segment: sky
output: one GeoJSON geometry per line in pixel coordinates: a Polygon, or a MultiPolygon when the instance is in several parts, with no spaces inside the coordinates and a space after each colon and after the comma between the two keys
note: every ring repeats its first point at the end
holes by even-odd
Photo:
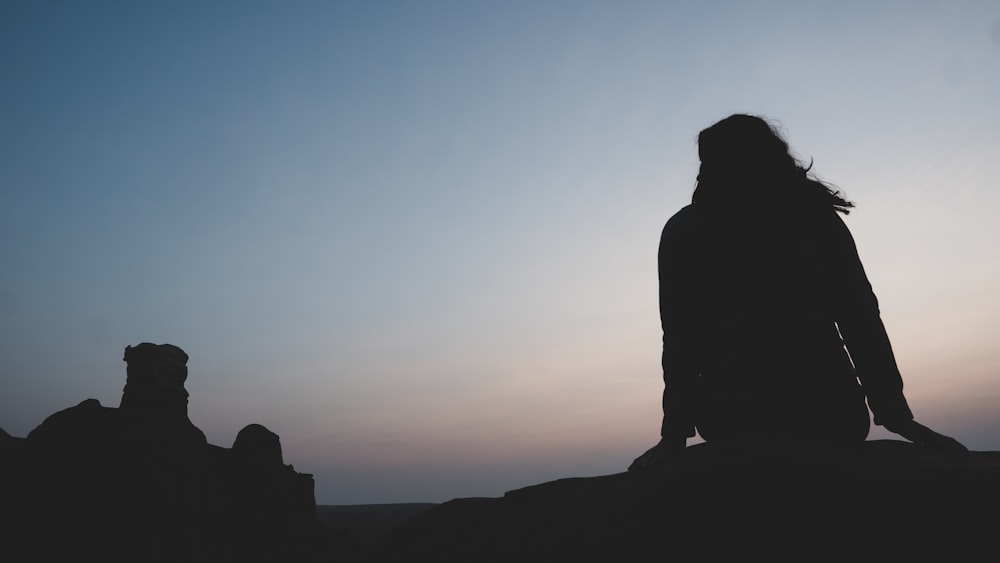
{"type": "Polygon", "coordinates": [[[1000,5],[993,1],[821,1],[699,2],[605,1],[60,1],[0,1],[0,429],[22,438],[50,414],[89,398],[117,407],[125,381],[124,347],[142,342],[173,343],[189,353],[189,416],[213,444],[229,447],[244,425],[261,423],[281,436],[285,462],[315,477],[318,504],[440,502],[459,497],[488,496],[558,478],[618,473],[659,438],[661,382],[656,252],[664,221],[689,201],[698,167],[697,132],[731,113],[751,113],[775,120],[797,155],[858,205],[846,219],[876,293],[917,420],[978,450],[1000,450],[1000,5]]]}

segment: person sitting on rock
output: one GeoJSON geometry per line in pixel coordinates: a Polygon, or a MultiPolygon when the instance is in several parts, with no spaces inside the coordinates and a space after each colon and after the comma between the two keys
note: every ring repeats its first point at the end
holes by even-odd
{"type": "Polygon", "coordinates": [[[761,436],[816,440],[837,444],[863,443],[870,429],[869,406],[875,422],[913,442],[953,452],[967,452],[963,445],[916,422],[903,394],[903,385],[873,291],[865,274],[852,236],[837,212],[847,214],[853,205],[838,190],[817,179],[789,151],[788,145],[774,127],[760,117],[735,114],[700,132],[697,143],[701,164],[692,202],[670,218],[663,230],[659,248],[660,313],[663,332],[663,414],[660,442],[633,462],[629,469],[651,465],[684,449],[696,430],[706,442],[761,436]]]}

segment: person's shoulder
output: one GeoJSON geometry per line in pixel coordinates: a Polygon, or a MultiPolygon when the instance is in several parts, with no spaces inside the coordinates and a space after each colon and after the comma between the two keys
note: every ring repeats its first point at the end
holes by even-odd
{"type": "Polygon", "coordinates": [[[660,239],[660,247],[661,259],[664,252],[676,252],[682,249],[690,249],[697,245],[703,237],[701,233],[703,220],[702,215],[696,204],[689,204],[678,211],[668,219],[662,231],[660,239]]]}
{"type": "Polygon", "coordinates": [[[846,223],[840,213],[831,208],[822,210],[818,215],[816,223],[824,230],[830,233],[836,238],[850,237],[850,231],[846,223]]]}
{"type": "Polygon", "coordinates": [[[668,219],[663,230],[665,236],[668,233],[686,233],[698,228],[702,221],[701,213],[696,204],[687,204],[668,219]]]}
{"type": "Polygon", "coordinates": [[[672,215],[667,221],[667,225],[678,226],[678,227],[695,225],[701,222],[702,218],[702,211],[697,204],[692,203],[685,206],[672,215]]]}

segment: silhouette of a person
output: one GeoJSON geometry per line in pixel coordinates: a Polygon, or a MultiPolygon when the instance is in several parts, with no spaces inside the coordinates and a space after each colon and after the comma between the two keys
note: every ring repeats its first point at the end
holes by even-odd
{"type": "Polygon", "coordinates": [[[790,153],[788,145],[768,122],[756,116],[733,114],[699,133],[698,147],[701,164],[692,202],[670,218],[663,230],[659,250],[660,311],[663,334],[663,416],[660,442],[633,462],[629,469],[650,465],[683,450],[696,428],[706,442],[757,436],[788,437],[844,444],[864,442],[870,429],[869,406],[875,423],[913,442],[957,453],[968,451],[961,444],[916,422],[903,394],[903,385],[872,289],[860,261],[853,238],[837,212],[847,214],[853,205],[832,187],[814,178],[790,153]]]}

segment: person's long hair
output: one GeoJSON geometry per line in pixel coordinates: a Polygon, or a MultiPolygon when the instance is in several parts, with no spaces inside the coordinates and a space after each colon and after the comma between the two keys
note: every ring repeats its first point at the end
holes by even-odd
{"type": "Polygon", "coordinates": [[[810,173],[811,163],[806,167],[790,153],[789,147],[776,128],[760,117],[742,114],[734,114],[701,131],[698,137],[698,147],[701,164],[692,201],[712,207],[723,207],[733,209],[759,208],[804,210],[808,208],[831,208],[846,215],[854,204],[846,199],[836,188],[818,179],[810,173]]]}

